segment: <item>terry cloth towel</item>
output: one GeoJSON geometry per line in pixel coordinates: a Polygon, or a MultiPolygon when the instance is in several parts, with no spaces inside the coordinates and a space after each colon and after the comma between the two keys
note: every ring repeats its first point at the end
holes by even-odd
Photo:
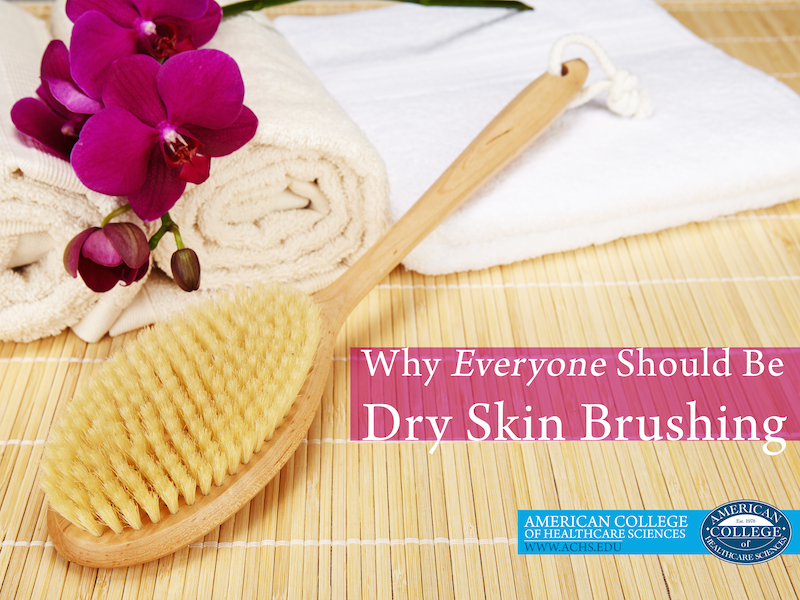
{"type": "MultiPolygon", "coordinates": [[[[260,118],[256,137],[241,151],[212,161],[212,176],[200,186],[191,186],[170,214],[180,226],[184,243],[197,251],[202,267],[202,283],[211,289],[258,281],[281,281],[315,292],[335,279],[382,235],[388,223],[388,187],[384,164],[374,148],[264,15],[249,13],[226,20],[206,47],[219,49],[231,55],[240,66],[245,83],[245,103],[260,118]]],[[[171,235],[155,250],[156,263],[168,273],[171,254],[176,248],[171,235]]]]}
{"type": "MultiPolygon", "coordinates": [[[[564,34],[581,33],[593,37],[603,46],[616,66],[634,72],[653,100],[655,111],[649,119],[631,120],[610,113],[602,97],[565,113],[538,142],[422,242],[404,262],[407,267],[430,275],[502,264],[787,201],[800,197],[800,97],[771,77],[732,58],[692,34],[650,0],[533,0],[535,11],[518,13],[500,9],[470,9],[399,6],[343,15],[319,17],[280,17],[275,24],[377,147],[387,164],[391,189],[391,213],[395,221],[426,190],[470,141],[522,88],[546,70],[551,46],[564,34]]],[[[592,54],[579,46],[568,46],[563,60],[582,57],[590,67],[589,82],[606,78],[592,54]]]]}
{"type": "MultiPolygon", "coordinates": [[[[225,19],[206,48],[216,48],[229,54],[238,62],[245,84],[245,104],[256,113],[260,123],[254,139],[234,154],[212,160],[210,179],[198,186],[190,184],[169,215],[179,224],[184,244],[197,252],[201,265],[201,292],[208,294],[243,283],[281,281],[313,293],[334,280],[379,238],[388,225],[388,184],[384,163],[371,144],[265,16],[256,12],[225,19]]],[[[172,311],[200,299],[204,294],[187,294],[174,286],[165,286],[163,278],[154,278],[109,332],[114,335],[166,318],[172,311]]],[[[172,236],[166,235],[154,252],[155,264],[170,274],[170,258],[176,247],[172,236]]],[[[68,40],[71,25],[64,13],[65,0],[59,0],[54,8],[53,27],[55,36],[68,40]]]]}
{"type": "MultiPolygon", "coordinates": [[[[314,292],[336,278],[381,235],[388,223],[388,192],[385,166],[373,147],[264,16],[252,13],[225,20],[208,46],[222,50],[237,59],[245,82],[245,103],[260,118],[255,139],[234,154],[212,160],[211,177],[199,187],[191,184],[169,215],[180,225],[183,242],[197,252],[202,267],[201,288],[206,294],[241,283],[280,281],[314,292]]],[[[151,294],[146,285],[118,319],[103,319],[101,330],[117,334],[166,318],[169,313],[199,299],[204,293],[188,294],[154,276],[151,294]]],[[[63,0],[54,6],[52,27],[56,36],[68,42],[71,23],[65,18],[63,0]]],[[[170,257],[175,248],[173,238],[165,235],[154,254],[156,264],[169,273],[170,257]]],[[[47,40],[38,43],[31,80],[17,96],[31,95],[39,69],[38,62],[47,40]]]]}
{"type": "Polygon", "coordinates": [[[42,54],[50,38],[45,24],[11,3],[0,1],[0,340],[25,342],[58,333],[68,326],[74,326],[87,338],[100,338],[138,291],[139,283],[127,288],[118,286],[104,297],[89,290],[82,281],[73,279],[64,269],[62,258],[64,248],[71,238],[85,228],[100,223],[102,216],[117,206],[118,199],[91,193],[77,179],[68,163],[42,150],[39,145],[17,131],[10,119],[10,110],[16,100],[34,95],[39,83],[39,68],[42,54]]]}
{"type": "MultiPolygon", "coordinates": [[[[259,128],[253,141],[230,156],[213,159],[211,177],[198,187],[191,184],[169,215],[180,225],[183,242],[197,252],[202,266],[201,282],[206,290],[259,281],[283,281],[313,292],[333,281],[384,232],[388,222],[388,192],[385,166],[372,145],[263,14],[250,12],[224,20],[213,39],[203,47],[224,50],[238,62],[245,84],[245,104],[259,117],[259,128]]],[[[64,13],[65,0],[57,1],[52,24],[56,36],[68,40],[71,25],[64,13]]],[[[156,264],[169,274],[170,257],[176,248],[173,237],[166,235],[155,252],[156,264]]]]}

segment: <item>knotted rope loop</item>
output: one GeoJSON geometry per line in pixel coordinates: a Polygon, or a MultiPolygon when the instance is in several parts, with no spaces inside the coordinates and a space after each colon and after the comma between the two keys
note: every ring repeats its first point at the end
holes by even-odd
{"type": "Polygon", "coordinates": [[[617,69],[605,51],[596,40],[588,36],[580,34],[569,34],[556,41],[551,52],[548,68],[548,72],[554,75],[561,76],[564,50],[569,44],[580,44],[590,49],[607,75],[608,79],[596,82],[582,89],[571,103],[568,108],[579,107],[603,92],[608,92],[607,105],[611,111],[624,117],[639,119],[649,117],[652,113],[654,108],[652,100],[646,90],[639,88],[639,79],[626,69],[617,69]]]}

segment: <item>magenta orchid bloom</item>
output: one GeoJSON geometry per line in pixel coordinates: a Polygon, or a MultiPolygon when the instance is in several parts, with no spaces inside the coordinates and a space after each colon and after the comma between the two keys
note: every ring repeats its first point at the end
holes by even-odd
{"type": "Polygon", "coordinates": [[[208,178],[211,158],[230,154],[251,140],[259,123],[253,112],[243,105],[244,86],[238,66],[230,56],[217,50],[197,50],[176,55],[161,65],[152,57],[140,55],[120,59],[112,65],[102,97],[105,107],[86,122],[71,155],[71,162],[78,177],[88,188],[109,195],[126,196],[134,212],[146,222],[159,218],[172,207],[182,194],[187,182],[201,183],[208,178]]]}
{"type": "Polygon", "coordinates": [[[66,6],[67,15],[74,23],[70,46],[72,54],[72,74],[79,85],[93,97],[100,98],[106,73],[112,63],[119,58],[136,54],[148,54],[162,62],[177,53],[195,49],[209,41],[216,31],[221,19],[221,7],[213,0],[68,0],[66,6]]]}
{"type": "Polygon", "coordinates": [[[88,287],[96,292],[105,292],[111,290],[119,280],[128,285],[143,278],[149,267],[150,248],[144,232],[137,226],[131,223],[110,223],[101,227],[93,227],[85,230],[73,238],[65,248],[64,263],[66,270],[75,278],[79,273],[88,287]]]}
{"type": "Polygon", "coordinates": [[[82,127],[90,115],[102,109],[102,104],[86,95],[75,83],[70,72],[69,53],[63,42],[55,40],[49,43],[43,55],[40,74],[42,83],[37,90],[38,98],[25,98],[16,102],[11,111],[11,118],[17,129],[36,140],[65,160],[69,160],[70,153],[77,140],[82,127]]]}

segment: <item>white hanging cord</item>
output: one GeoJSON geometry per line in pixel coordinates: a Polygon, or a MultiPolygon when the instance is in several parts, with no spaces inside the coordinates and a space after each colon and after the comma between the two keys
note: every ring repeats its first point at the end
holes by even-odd
{"type": "Polygon", "coordinates": [[[624,117],[629,117],[637,119],[646,118],[652,114],[654,106],[649,94],[645,89],[638,89],[639,79],[629,71],[624,69],[617,69],[599,43],[591,37],[580,34],[569,34],[557,40],[552,49],[548,68],[548,72],[554,75],[561,75],[564,50],[569,44],[582,44],[591,50],[610,79],[596,82],[582,89],[571,103],[568,108],[577,107],[587,102],[604,91],[608,91],[607,106],[611,111],[624,117]]]}

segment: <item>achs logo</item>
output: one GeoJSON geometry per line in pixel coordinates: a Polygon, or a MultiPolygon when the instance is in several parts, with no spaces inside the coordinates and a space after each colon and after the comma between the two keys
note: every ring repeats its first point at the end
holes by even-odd
{"type": "Polygon", "coordinates": [[[784,513],[772,506],[763,502],[747,500],[726,503],[712,510],[703,521],[701,532],[702,540],[705,546],[712,554],[725,561],[737,564],[756,564],[768,561],[782,553],[788,545],[791,538],[791,526],[784,513]]]}

